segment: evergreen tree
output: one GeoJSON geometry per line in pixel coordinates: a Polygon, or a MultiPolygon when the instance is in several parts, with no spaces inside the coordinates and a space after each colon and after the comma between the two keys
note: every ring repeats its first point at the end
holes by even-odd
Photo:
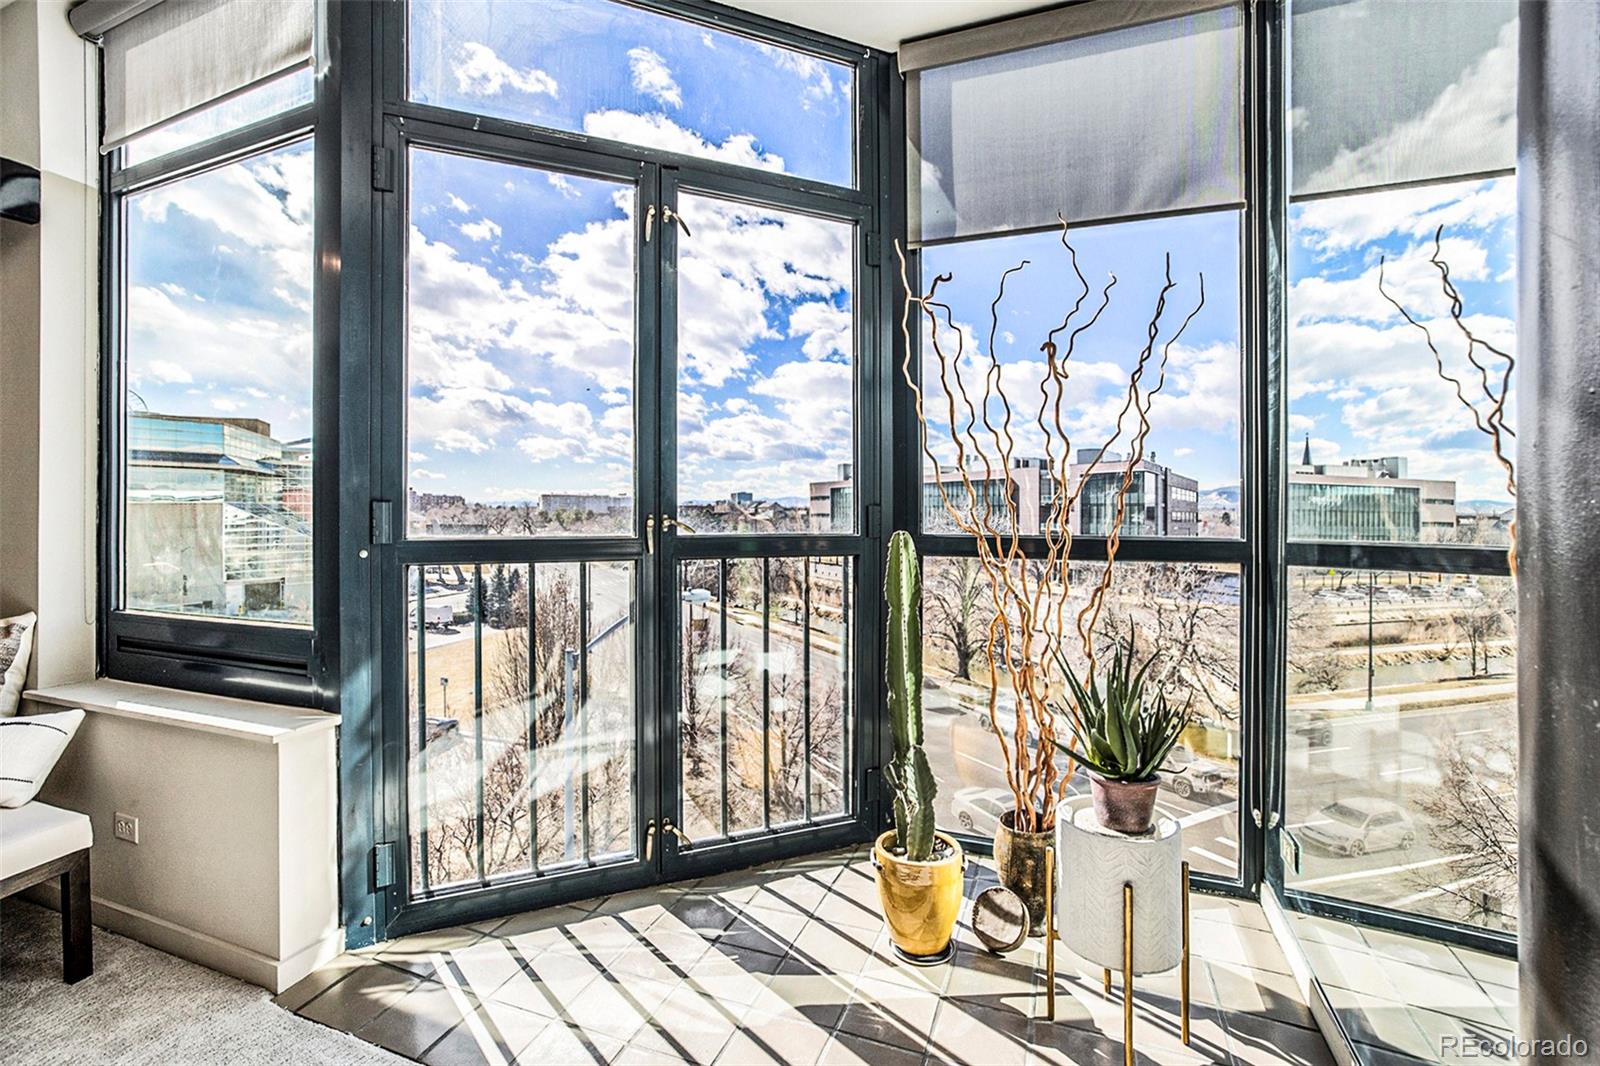
{"type": "Polygon", "coordinates": [[[487,594],[487,616],[494,627],[503,629],[509,627],[509,592],[505,567],[501,564],[495,567],[487,594]]]}

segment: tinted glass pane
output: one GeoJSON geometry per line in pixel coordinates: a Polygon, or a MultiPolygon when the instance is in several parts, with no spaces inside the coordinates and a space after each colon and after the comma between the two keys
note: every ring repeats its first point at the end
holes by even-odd
{"type": "Polygon", "coordinates": [[[415,0],[410,6],[410,92],[412,100],[765,170],[786,172],[845,186],[854,182],[854,81],[851,67],[631,6],[599,0],[542,0],[538,3],[505,4],[484,0],[415,0]]]}
{"type": "Polygon", "coordinates": [[[678,493],[680,518],[697,532],[853,532],[856,527],[851,475],[855,430],[854,228],[851,224],[685,193],[679,208],[691,231],[678,239],[678,493]]]}
{"type": "Polygon", "coordinates": [[[1296,204],[1291,208],[1289,377],[1290,381],[1289,536],[1311,540],[1507,544],[1513,499],[1489,438],[1478,428],[1505,424],[1501,447],[1514,460],[1514,399],[1505,352],[1515,354],[1515,177],[1376,192],[1296,204]],[[1437,257],[1462,301],[1459,326],[1434,257],[1434,233],[1445,226],[1437,257]],[[1409,324],[1384,290],[1417,321],[1409,324]]]}
{"type": "MultiPolygon", "coordinates": [[[[1106,657],[1135,630],[1135,656],[1154,660],[1149,675],[1173,701],[1192,701],[1196,722],[1183,734],[1161,773],[1158,813],[1183,821],[1186,857],[1195,870],[1229,876],[1237,875],[1240,732],[1239,569],[1231,565],[1118,562],[1097,632],[1096,655],[1106,657]]],[[[1015,807],[989,709],[990,664],[985,646],[993,611],[988,575],[976,559],[928,558],[924,565],[923,592],[926,746],[940,791],[936,802],[940,827],[968,835],[992,837],[1000,814],[1015,807]]],[[[1100,565],[1087,563],[1072,567],[1073,589],[1067,599],[1070,622],[1103,572],[1100,565]]],[[[998,724],[1009,737],[1015,728],[1015,703],[1007,670],[999,664],[998,724]]],[[[1080,769],[1068,785],[1070,803],[1088,803],[1088,781],[1080,769]]],[[[1069,639],[1066,652],[1075,671],[1087,669],[1081,647],[1069,639]]],[[[1066,756],[1056,756],[1064,773],[1066,756]]]]}
{"type": "Polygon", "coordinates": [[[635,186],[553,171],[421,150],[411,158],[408,312],[408,506],[412,536],[521,536],[625,534],[634,530],[635,186]]]}
{"type": "Polygon", "coordinates": [[[1285,870],[1290,885],[1344,899],[1502,929],[1515,928],[1517,910],[1516,691],[1516,601],[1514,583],[1507,577],[1295,568],[1290,569],[1286,819],[1302,846],[1301,868],[1285,870]]]}
{"type": "MultiPolygon", "coordinates": [[[[1074,532],[1102,537],[1116,525],[1118,487],[1132,474],[1120,528],[1124,536],[1239,536],[1240,377],[1239,214],[1225,211],[1187,217],[1085,228],[1069,233],[1086,282],[1080,283],[1058,231],[926,248],[920,255],[923,284],[949,273],[935,297],[951,306],[947,317],[941,310],[937,341],[943,367],[927,319],[922,322],[922,374],[929,445],[939,464],[945,494],[960,512],[975,508],[1001,529],[1010,529],[1009,493],[1019,533],[1037,535],[1056,512],[1067,485],[1068,523],[1074,532]],[[1156,311],[1168,252],[1175,289],[1168,294],[1157,344],[1141,384],[1148,390],[1157,384],[1161,353],[1192,309],[1201,308],[1171,348],[1160,392],[1148,397],[1150,432],[1135,470],[1127,466],[1138,417],[1126,406],[1129,382],[1156,311]],[[1053,339],[1066,376],[1052,385],[1042,345],[1053,339]],[[1105,302],[1109,275],[1116,277],[1103,313],[1084,331],[1067,359],[1068,337],[1105,302]],[[990,316],[1002,274],[1026,261],[1025,268],[1008,276],[996,319],[990,316]],[[966,459],[959,467],[951,426],[951,407],[966,459]],[[1059,328],[1088,284],[1089,291],[1066,329],[1059,328]],[[1002,453],[1009,446],[1013,466],[1008,479],[1002,453]],[[986,381],[999,383],[984,403],[986,381]],[[1204,274],[1205,300],[1200,308],[1200,274],[1204,274]]],[[[932,463],[924,461],[923,528],[954,533],[959,525],[946,511],[932,463]]]]}
{"type": "Polygon", "coordinates": [[[631,857],[634,852],[635,740],[634,683],[634,571],[631,562],[419,566],[408,569],[408,661],[412,892],[421,896],[453,885],[490,882],[532,873],[631,857]]]}
{"type": "Polygon", "coordinates": [[[314,92],[314,77],[310,67],[303,67],[240,94],[209,106],[181,119],[134,138],[125,145],[124,166],[141,163],[233,131],[310,102],[314,92]]]}
{"type": "Polygon", "coordinates": [[[688,561],[680,566],[682,686],[679,707],[679,734],[683,783],[682,826],[696,841],[845,814],[851,809],[849,794],[853,690],[849,667],[853,651],[854,560],[838,557],[777,557],[766,559],[688,561]]]}
{"type": "Polygon", "coordinates": [[[312,602],[311,487],[311,394],[312,152],[309,140],[127,197],[124,203],[127,266],[124,275],[126,349],[123,602],[128,609],[310,624],[312,602]]]}

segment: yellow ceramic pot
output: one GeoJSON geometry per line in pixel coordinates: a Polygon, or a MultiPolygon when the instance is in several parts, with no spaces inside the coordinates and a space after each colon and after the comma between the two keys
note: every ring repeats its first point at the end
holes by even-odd
{"type": "Polygon", "coordinates": [[[961,847],[954,839],[941,833],[935,835],[951,849],[943,858],[926,862],[911,862],[895,855],[889,849],[895,837],[895,830],[888,830],[876,840],[873,853],[879,897],[892,942],[905,955],[916,957],[938,956],[948,949],[962,904],[964,857],[961,847]]]}

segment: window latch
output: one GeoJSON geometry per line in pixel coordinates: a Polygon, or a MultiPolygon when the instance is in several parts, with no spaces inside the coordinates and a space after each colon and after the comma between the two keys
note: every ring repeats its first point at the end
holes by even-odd
{"type": "Polygon", "coordinates": [[[654,220],[657,210],[656,205],[652,204],[647,207],[644,224],[644,243],[648,244],[651,239],[654,220]]]}
{"type": "Polygon", "coordinates": [[[662,211],[663,222],[674,222],[683,231],[684,235],[692,237],[692,232],[681,215],[677,213],[669,206],[663,206],[662,211]]]}

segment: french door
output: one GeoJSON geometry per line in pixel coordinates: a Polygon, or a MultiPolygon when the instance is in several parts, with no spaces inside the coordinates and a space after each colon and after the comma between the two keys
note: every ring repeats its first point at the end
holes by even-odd
{"type": "Polygon", "coordinates": [[[855,477],[875,425],[876,390],[866,389],[866,207],[723,174],[416,123],[393,131],[394,188],[383,209],[383,499],[374,504],[374,538],[387,606],[381,619],[386,843],[379,847],[390,935],[764,861],[865,838],[877,815],[871,782],[878,736],[861,703],[873,698],[872,656],[877,581],[876,476],[855,477]]]}

